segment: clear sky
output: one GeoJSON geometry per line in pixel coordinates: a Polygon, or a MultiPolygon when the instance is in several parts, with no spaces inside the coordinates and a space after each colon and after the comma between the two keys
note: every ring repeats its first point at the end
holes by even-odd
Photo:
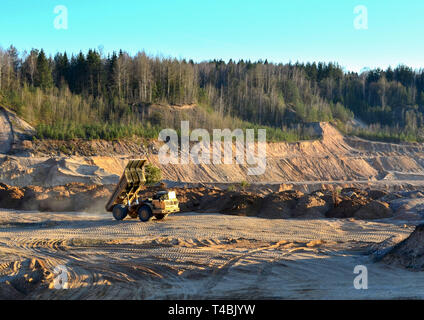
{"type": "Polygon", "coordinates": [[[418,69],[424,67],[424,0],[418,0],[207,0],[102,0],[0,0],[0,46],[6,48],[12,44],[20,50],[29,50],[33,48],[44,48],[47,53],[52,55],[58,51],[73,53],[103,46],[104,54],[122,49],[132,54],[144,49],[149,54],[191,59],[198,61],[213,59],[235,60],[244,59],[256,60],[260,59],[278,62],[336,61],[348,70],[360,71],[364,67],[385,67],[402,63],[418,69]],[[56,15],[53,8],[63,4],[68,10],[68,29],[57,29],[53,26],[56,15]],[[358,16],[353,9],[359,5],[365,6],[368,11],[368,29],[355,29],[353,20],[358,16]]]}

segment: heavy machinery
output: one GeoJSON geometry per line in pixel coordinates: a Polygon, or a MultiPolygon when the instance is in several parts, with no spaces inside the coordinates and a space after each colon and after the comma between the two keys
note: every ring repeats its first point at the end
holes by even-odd
{"type": "Polygon", "coordinates": [[[140,199],[140,193],[145,187],[146,179],[144,169],[147,159],[136,159],[129,161],[114,191],[106,205],[106,210],[112,213],[116,220],[123,220],[127,215],[133,218],[138,218],[144,222],[150,221],[154,217],[159,220],[165,218],[169,213],[179,212],[179,202],[174,191],[158,191],[152,198],[140,199]]]}

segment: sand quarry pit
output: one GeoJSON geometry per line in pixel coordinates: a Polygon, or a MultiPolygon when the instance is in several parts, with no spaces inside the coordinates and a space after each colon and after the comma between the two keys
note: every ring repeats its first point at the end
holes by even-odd
{"type": "Polygon", "coordinates": [[[376,222],[348,219],[282,219],[276,220],[224,215],[213,213],[182,213],[171,216],[165,220],[142,223],[136,220],[114,221],[110,215],[98,215],[83,213],[47,213],[0,210],[0,298],[5,299],[213,299],[229,298],[247,299],[371,299],[424,298],[424,274],[414,272],[376,260],[376,255],[386,250],[390,246],[407,238],[414,229],[412,225],[393,222],[376,222]],[[367,290],[356,290],[352,284],[356,276],[353,272],[356,265],[364,265],[368,267],[369,285],[367,290]],[[67,289],[54,289],[54,269],[60,265],[66,266],[68,276],[67,289]]]}
{"type": "MultiPolygon", "coordinates": [[[[320,139],[295,143],[269,143],[267,147],[267,171],[260,177],[246,177],[246,167],[231,165],[189,165],[159,166],[157,150],[160,146],[156,142],[112,141],[30,141],[33,129],[11,112],[5,109],[0,112],[0,206],[0,299],[336,299],[383,299],[424,298],[423,227],[417,227],[424,222],[424,146],[417,144],[396,144],[373,142],[353,137],[343,137],[331,124],[315,123],[320,139]],[[103,208],[129,158],[142,156],[162,169],[163,176],[177,192],[182,211],[163,220],[143,223],[136,219],[115,220],[103,208]],[[366,266],[368,271],[368,290],[354,289],[355,269],[358,265],[366,266]],[[66,267],[67,281],[58,286],[58,266],[66,267]],[[247,189],[237,184],[245,180],[251,185],[247,189]]],[[[147,196],[156,190],[145,190],[147,196]]]]}

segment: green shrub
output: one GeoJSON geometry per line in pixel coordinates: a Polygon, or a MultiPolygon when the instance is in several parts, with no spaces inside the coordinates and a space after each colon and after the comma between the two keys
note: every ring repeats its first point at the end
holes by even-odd
{"type": "Polygon", "coordinates": [[[240,185],[242,190],[244,190],[250,186],[250,182],[249,184],[248,182],[243,180],[244,181],[241,181],[240,185]]]}
{"type": "Polygon", "coordinates": [[[147,164],[145,167],[145,171],[146,183],[147,185],[151,185],[156,183],[160,181],[162,178],[162,174],[161,169],[151,164],[147,164]]]}
{"type": "Polygon", "coordinates": [[[227,190],[231,192],[236,190],[236,188],[234,184],[232,184],[228,186],[227,190]]]}

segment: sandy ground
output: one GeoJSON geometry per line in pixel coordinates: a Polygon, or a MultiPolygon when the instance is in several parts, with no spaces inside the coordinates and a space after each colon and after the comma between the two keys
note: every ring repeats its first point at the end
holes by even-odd
{"type": "Polygon", "coordinates": [[[376,222],[335,219],[303,220],[271,220],[249,217],[189,213],[172,215],[165,220],[142,223],[137,220],[114,221],[109,214],[91,215],[83,213],[59,213],[21,212],[2,210],[0,214],[0,290],[7,283],[14,284],[14,297],[26,299],[194,299],[212,298],[259,299],[265,298],[276,299],[371,299],[424,298],[424,273],[411,271],[374,261],[376,253],[383,252],[384,248],[405,238],[413,231],[414,226],[398,220],[376,222]],[[54,289],[52,274],[37,284],[32,278],[26,282],[35,266],[39,264],[46,272],[52,272],[57,265],[65,265],[68,270],[68,289],[54,289]],[[368,269],[368,290],[356,290],[352,284],[356,276],[353,272],[356,265],[365,265],[368,269]]]}

